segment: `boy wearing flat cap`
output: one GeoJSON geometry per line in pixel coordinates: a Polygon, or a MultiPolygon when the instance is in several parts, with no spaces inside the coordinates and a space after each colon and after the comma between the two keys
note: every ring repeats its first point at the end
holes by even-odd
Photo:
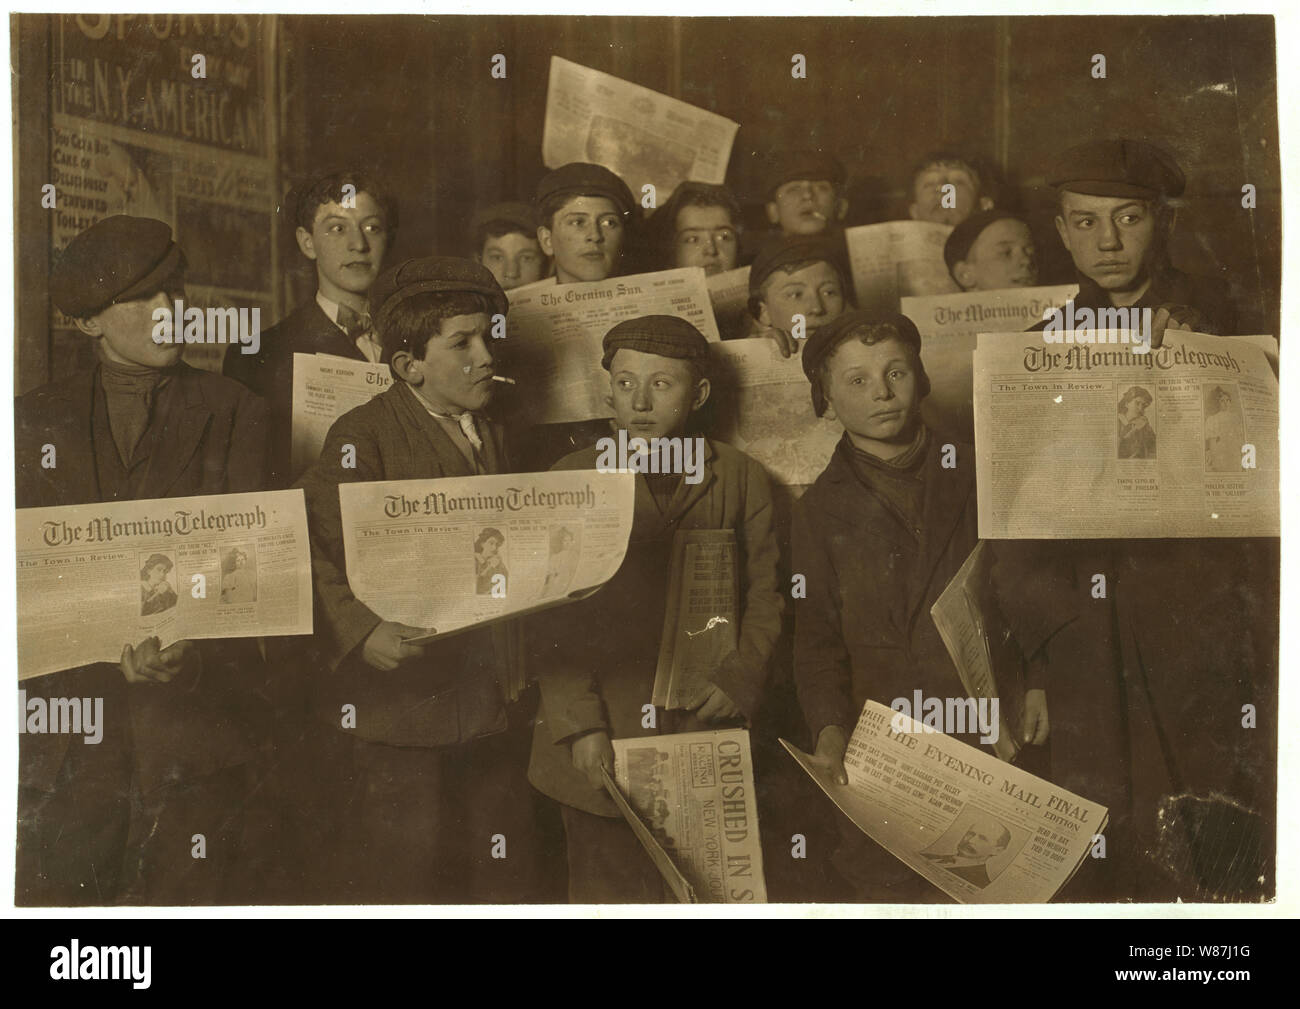
{"type": "MultiPolygon", "coordinates": [[[[98,663],[26,681],[28,698],[103,698],[103,740],[89,746],[67,734],[25,734],[21,737],[16,902],[25,905],[217,903],[231,898],[244,804],[252,790],[264,669],[253,641],[181,641],[160,650],[157,637],[124,644],[120,664],[98,663]],[[206,835],[207,859],[192,858],[193,834],[206,835]]],[[[120,215],[106,218],[75,237],[54,265],[50,298],[94,344],[97,362],[91,370],[48,384],[18,399],[16,407],[16,506],[23,508],[259,491],[265,480],[266,406],[240,384],[181,362],[182,343],[155,343],[153,312],[184,296],[184,255],[163,221],[120,215]],[[50,445],[56,453],[53,467],[42,464],[50,445]]],[[[164,606],[171,589],[157,590],[142,604],[164,606]]]]}
{"type": "Polygon", "coordinates": [[[750,311],[757,324],[753,335],[769,337],[775,341],[784,357],[799,353],[803,340],[798,335],[801,331],[805,338],[840,315],[851,298],[842,247],[827,236],[814,235],[774,240],[761,250],[750,269],[750,311]]]}
{"type": "Polygon", "coordinates": [[[947,239],[944,250],[944,258],[950,274],[963,291],[986,291],[1017,287],[1032,287],[1038,283],[1036,248],[1029,225],[1012,213],[994,209],[975,213],[957,225],[947,239]]]}
{"type": "Polygon", "coordinates": [[[504,290],[537,282],[546,275],[550,265],[547,255],[542,251],[537,235],[536,211],[527,204],[514,202],[493,204],[478,211],[471,222],[472,255],[475,261],[487,267],[504,290]]]}
{"type": "Polygon", "coordinates": [[[604,280],[618,273],[629,231],[636,225],[637,205],[628,187],[617,175],[600,165],[573,161],[550,173],[540,181],[537,191],[537,237],[543,253],[554,258],[555,280],[560,284],[604,280]]]}
{"type": "Polygon", "coordinates": [[[382,351],[367,309],[367,296],[397,232],[397,204],[374,179],[354,169],[319,175],[290,190],[285,199],[285,211],[296,225],[295,236],[300,253],[315,265],[316,289],[314,297],[301,305],[262,335],[260,351],[252,355],[227,353],[223,371],[266,399],[271,410],[270,453],[272,487],[286,487],[296,476],[289,469],[291,439],[293,355],[318,353],[378,363],[382,351]]]}
{"type": "Polygon", "coordinates": [[[380,276],[371,292],[371,310],[395,382],[382,393],[339,418],[331,427],[318,461],[298,481],[306,493],[316,602],[316,641],[324,660],[313,685],[312,707],[333,730],[341,800],[332,876],[343,889],[336,899],[369,903],[517,901],[529,891],[529,792],[507,719],[507,706],[520,692],[517,629],[511,624],[479,628],[421,647],[406,641],[425,630],[383,620],[351,592],[345,567],[338,487],[345,482],[409,480],[510,472],[501,429],[485,415],[495,389],[490,330],[492,316],[507,311],[505,294],[487,268],[464,259],[436,257],[408,261],[380,276]],[[510,858],[490,859],[491,836],[507,835],[510,858]],[[349,703],[355,707],[355,727],[340,728],[340,710],[349,703]]]}
{"type": "Polygon", "coordinates": [[[765,212],[770,223],[785,237],[816,235],[839,226],[847,214],[848,202],[844,195],[845,171],[840,161],[832,155],[818,150],[780,151],[775,157],[765,188],[765,212]]]}
{"type": "MultiPolygon", "coordinates": [[[[793,570],[805,574],[807,597],[795,602],[795,679],[800,704],[815,744],[814,762],[841,784],[847,780],[842,763],[846,743],[868,698],[889,706],[897,697],[966,697],[965,691],[930,615],[930,608],[977,544],[975,458],[973,446],[953,443],[955,467],[942,466],[945,445],[922,422],[919,407],[930,386],[920,357],[921,339],[913,323],[901,314],[852,310],[814,333],[803,350],[802,365],[811,382],[814,411],[838,420],[846,431],[825,471],[795,505],[792,536],[793,570]]],[[[927,884],[842,818],[841,843],[832,862],[863,900],[932,900],[927,884]]],[[[1042,690],[1030,690],[1026,733],[1038,742],[1042,690]]],[[[959,738],[978,746],[978,732],[959,738]]]]}
{"type": "MultiPolygon", "coordinates": [[[[540,791],[561,803],[567,842],[570,900],[577,903],[659,902],[665,898],[659,874],[603,789],[600,769],[614,770],[611,739],[698,730],[718,723],[753,717],[762,698],[770,655],[779,631],[783,600],[777,585],[777,547],[772,528],[772,502],[762,466],[726,444],[696,439],[704,460],[698,482],[688,482],[681,473],[637,473],[633,527],[626,556],[617,574],[596,595],[558,611],[530,642],[537,646],[542,703],[535,729],[529,778],[540,791]],[[654,728],[644,728],[642,708],[652,696],[674,532],[678,529],[734,529],[738,548],[740,620],[738,649],[718,666],[711,691],[691,712],[658,710],[654,728]]],[[[709,397],[709,384],[703,370],[708,351],[706,339],[688,321],[669,316],[650,316],[621,322],[605,336],[603,365],[609,372],[615,425],[633,439],[686,438],[692,413],[709,397]]],[[[594,447],[562,458],[555,469],[597,469],[600,453],[594,447]]]]}
{"type": "Polygon", "coordinates": [[[1065,152],[1048,176],[1058,195],[1057,231],[1075,263],[1080,290],[1073,304],[1094,310],[1132,307],[1152,310],[1151,344],[1158,347],[1166,327],[1229,335],[1235,330],[1235,314],[1224,283],[1216,278],[1193,277],[1174,268],[1168,258],[1168,245],[1177,214],[1169,201],[1183,195],[1186,177],[1170,153],[1154,145],[1127,138],[1084,143],[1065,152]]]}

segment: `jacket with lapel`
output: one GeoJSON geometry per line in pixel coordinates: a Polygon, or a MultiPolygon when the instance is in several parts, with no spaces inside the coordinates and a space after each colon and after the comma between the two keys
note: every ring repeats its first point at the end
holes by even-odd
{"type": "Polygon", "coordinates": [[[793,570],[806,576],[806,597],[795,601],[795,676],[800,704],[814,741],[824,726],[836,725],[851,733],[868,698],[888,706],[897,696],[911,700],[917,688],[927,697],[965,697],[965,691],[931,617],[930,608],[977,544],[974,447],[956,442],[956,468],[941,467],[942,439],[932,436],[921,468],[924,487],[920,536],[915,538],[852,469],[852,446],[845,435],[823,473],[795,506],[792,535],[793,570]]]}
{"type": "MultiPolygon", "coordinates": [[[[535,663],[542,701],[534,736],[528,777],[539,790],[561,802],[603,816],[619,815],[607,795],[593,790],[571,761],[571,743],[574,737],[601,728],[615,739],[708,728],[680,712],[659,712],[655,730],[642,727],[642,705],[650,704],[662,631],[673,536],[677,529],[735,529],[737,539],[741,613],[738,649],[718,668],[713,680],[752,719],[762,700],[772,649],[780,632],[783,597],[778,588],[778,548],[773,529],[773,505],[766,475],[758,463],[726,444],[706,440],[702,480],[698,484],[680,483],[666,512],[661,512],[643,475],[637,475],[633,526],[626,555],[617,574],[594,596],[533,617],[529,632],[530,668],[535,663]]],[[[554,469],[597,469],[598,449],[593,447],[566,456],[554,469]]]]}
{"type": "MultiPolygon", "coordinates": [[[[397,382],[375,398],[340,417],[330,429],[320,457],[297,483],[306,493],[310,531],[316,612],[316,640],[323,662],[315,676],[313,704],[322,718],[338,726],[343,703],[356,706],[356,735],[367,740],[403,746],[437,746],[454,744],[506,729],[505,684],[511,676],[513,625],[467,631],[428,646],[424,657],[408,661],[395,670],[383,673],[363,663],[360,646],[382,619],[353,594],[346,575],[339,495],[339,483],[474,476],[468,461],[404,382],[397,382]],[[355,447],[355,468],[342,466],[345,445],[355,447]]],[[[481,424],[489,472],[509,472],[499,425],[481,424]]],[[[439,578],[438,570],[428,571],[430,582],[439,578]]]]}
{"type": "MultiPolygon", "coordinates": [[[[116,664],[99,663],[25,681],[27,697],[104,697],[106,720],[129,720],[134,740],[132,755],[144,791],[243,762],[252,756],[253,725],[261,719],[262,667],[254,644],[249,640],[199,641],[204,667],[195,688],[127,684],[116,664]]],[[[265,469],[266,409],[264,402],[233,381],[181,363],[156,396],[151,427],[153,442],[138,500],[262,490],[265,469]]],[[[99,487],[92,422],[98,368],[37,389],[15,402],[17,507],[48,507],[94,503],[110,499],[99,487]],[[41,466],[43,445],[55,446],[55,466],[41,466]]],[[[54,734],[21,736],[21,779],[23,784],[47,790],[53,788],[72,736],[54,734]]]]}

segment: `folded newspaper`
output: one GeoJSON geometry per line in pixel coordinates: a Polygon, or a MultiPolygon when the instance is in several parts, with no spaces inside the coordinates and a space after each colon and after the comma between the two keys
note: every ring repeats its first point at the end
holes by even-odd
{"type": "Polygon", "coordinates": [[[1278,383],[1258,338],[1237,339],[1170,330],[1158,350],[1131,341],[1130,331],[1110,331],[1117,342],[1081,343],[1075,333],[980,334],[974,360],[978,514],[981,539],[1248,537],[1279,535],[1278,383]]]}
{"type": "Polygon", "coordinates": [[[605,73],[553,56],[551,60],[542,143],[543,163],[552,170],[574,161],[601,164],[619,175],[640,199],[644,185],[655,185],[656,205],[662,205],[680,182],[690,179],[720,185],[724,180],[738,124],[719,115],[605,73]]]}
{"type": "Polygon", "coordinates": [[[686,268],[613,278],[604,281],[561,285],[538,283],[511,290],[506,339],[503,343],[503,368],[520,383],[515,405],[522,421],[537,424],[552,424],[610,417],[608,373],[601,368],[603,337],[616,323],[650,314],[674,315],[693,323],[711,342],[720,340],[702,268],[686,268]]]}
{"type": "Polygon", "coordinates": [[[313,629],[310,555],[303,491],[295,490],[102,503],[16,510],[18,680],[97,662],[119,662],[124,648],[156,635],[162,648],[181,640],[310,634],[313,629]]]}
{"type": "Polygon", "coordinates": [[[625,554],[632,523],[635,474],[581,470],[458,478],[342,484],[339,488],[347,576],[354,595],[383,619],[428,629],[412,643],[423,643],[464,629],[548,608],[593,593],[617,572],[625,554]]]}
{"type": "Polygon", "coordinates": [[[942,251],[952,228],[947,225],[926,222],[901,220],[848,228],[844,232],[852,279],[859,307],[864,309],[898,311],[902,297],[954,293],[960,290],[949,274],[942,251]]]}
{"type": "MultiPolygon", "coordinates": [[[[614,780],[639,821],[629,821],[679,900],[715,903],[765,903],[767,899],[748,731],[741,729],[721,730],[612,740],[615,756],[614,780]],[[656,853],[656,847],[667,857],[668,868],[656,853]]],[[[629,812],[620,804],[626,818],[629,812]]]]}
{"type": "Polygon", "coordinates": [[[388,365],[321,354],[295,354],[293,359],[291,458],[291,476],[295,481],[319,456],[330,427],[339,417],[385,390],[392,384],[393,378],[388,365]]]}
{"type": "Polygon", "coordinates": [[[718,329],[723,340],[742,338],[754,321],[749,312],[749,279],[750,267],[747,266],[707,276],[706,284],[718,329]]]}
{"type": "Polygon", "coordinates": [[[1108,809],[941,733],[871,700],[866,703],[843,758],[849,784],[840,785],[812,763],[811,757],[782,739],[784,747],[833,801],[867,835],[930,882],[960,903],[1041,903],[1050,900],[1079,868],[1108,822],[1108,809]]]}

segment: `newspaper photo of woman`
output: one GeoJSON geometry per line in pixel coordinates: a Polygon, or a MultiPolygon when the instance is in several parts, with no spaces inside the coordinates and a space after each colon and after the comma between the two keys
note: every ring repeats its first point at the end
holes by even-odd
{"type": "Polygon", "coordinates": [[[1204,396],[1204,410],[1205,468],[1212,472],[1236,472],[1241,470],[1241,459],[1242,447],[1245,441],[1244,428],[1240,410],[1235,401],[1235,388],[1217,385],[1206,388],[1204,396]]]}
{"type": "Polygon", "coordinates": [[[575,572],[579,556],[577,545],[577,536],[573,529],[566,525],[552,526],[550,533],[550,544],[547,571],[542,591],[542,597],[563,593],[571,581],[575,572]]]}
{"type": "Polygon", "coordinates": [[[250,562],[250,555],[255,549],[250,545],[234,547],[224,552],[222,560],[222,578],[220,600],[221,604],[253,603],[257,598],[257,581],[255,560],[250,562]]]}
{"type": "Polygon", "coordinates": [[[166,578],[174,566],[173,561],[164,553],[152,553],[144,562],[141,568],[141,616],[149,616],[164,612],[174,607],[177,601],[176,593],[166,578]]]}
{"type": "Polygon", "coordinates": [[[1146,411],[1155,401],[1150,391],[1140,386],[1132,386],[1123,395],[1117,405],[1118,445],[1118,459],[1154,459],[1156,455],[1156,435],[1146,411]]]}
{"type": "Polygon", "coordinates": [[[477,535],[474,546],[475,556],[476,595],[491,595],[495,587],[500,586],[496,594],[500,596],[504,596],[508,575],[508,570],[501,552],[505,542],[505,535],[496,527],[485,527],[477,535]]]}

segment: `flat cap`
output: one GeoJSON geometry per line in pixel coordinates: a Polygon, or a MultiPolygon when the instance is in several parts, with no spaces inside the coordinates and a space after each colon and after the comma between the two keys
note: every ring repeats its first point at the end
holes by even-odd
{"type": "Polygon", "coordinates": [[[471,231],[476,233],[489,224],[504,223],[515,225],[530,236],[535,234],[537,223],[537,215],[533,206],[520,202],[502,202],[479,208],[471,218],[471,231]]]}
{"type": "Polygon", "coordinates": [[[708,341],[692,323],[678,317],[666,315],[648,315],[620,322],[607,332],[603,341],[602,367],[609,370],[614,355],[620,349],[629,349],[667,357],[690,360],[706,358],[708,354],[708,341]]]}
{"type": "Polygon", "coordinates": [[[1017,214],[1005,210],[993,209],[975,212],[953,228],[945,244],[943,254],[950,272],[957,263],[965,259],[974,243],[987,227],[999,220],[1007,219],[1022,220],[1017,214]]]}
{"type": "Polygon", "coordinates": [[[128,301],[155,294],[185,268],[185,259],[182,251],[172,239],[171,229],[165,222],[150,218],[115,215],[101,220],[72,239],[54,266],[50,281],[50,298],[60,310],[72,318],[87,318],[118,302],[128,301]]]}
{"type": "Polygon", "coordinates": [[[914,323],[907,317],[898,313],[886,311],[855,309],[846,312],[808,335],[801,356],[802,367],[811,384],[812,401],[815,413],[820,417],[825,412],[826,402],[818,370],[820,366],[839,345],[865,330],[880,329],[892,330],[892,334],[916,352],[918,367],[918,394],[921,398],[928,394],[930,385],[921,360],[921,337],[914,323]]]}
{"type": "Polygon", "coordinates": [[[761,248],[751,267],[749,277],[750,299],[759,298],[764,281],[777,269],[798,262],[819,260],[829,262],[839,271],[841,278],[847,282],[848,274],[844,260],[845,252],[842,238],[837,234],[820,233],[815,235],[784,236],[772,239],[761,248]]]}
{"type": "Polygon", "coordinates": [[[508,308],[508,299],[495,278],[487,268],[470,260],[456,257],[426,257],[406,261],[380,275],[373,284],[369,296],[370,313],[380,337],[384,337],[385,325],[394,309],[404,300],[420,294],[475,293],[486,297],[494,313],[505,314],[508,308]]]}
{"type": "Polygon", "coordinates": [[[1153,199],[1159,196],[1178,197],[1184,192],[1185,178],[1181,168],[1167,151],[1146,142],[1127,139],[1110,139],[1088,142],[1069,149],[1060,156],[1048,178],[1049,184],[1060,189],[1089,195],[1153,199]]]}
{"type": "Polygon", "coordinates": [[[551,172],[542,179],[537,188],[536,203],[539,209],[550,197],[563,194],[574,196],[602,196],[608,198],[625,214],[633,214],[636,209],[636,203],[628,187],[615,173],[600,165],[581,162],[571,162],[551,172]]]}
{"type": "Polygon", "coordinates": [[[836,185],[842,185],[846,179],[845,168],[836,157],[820,150],[792,150],[778,152],[773,156],[765,182],[765,195],[770,199],[778,188],[785,183],[796,180],[829,181],[836,185]]]}

